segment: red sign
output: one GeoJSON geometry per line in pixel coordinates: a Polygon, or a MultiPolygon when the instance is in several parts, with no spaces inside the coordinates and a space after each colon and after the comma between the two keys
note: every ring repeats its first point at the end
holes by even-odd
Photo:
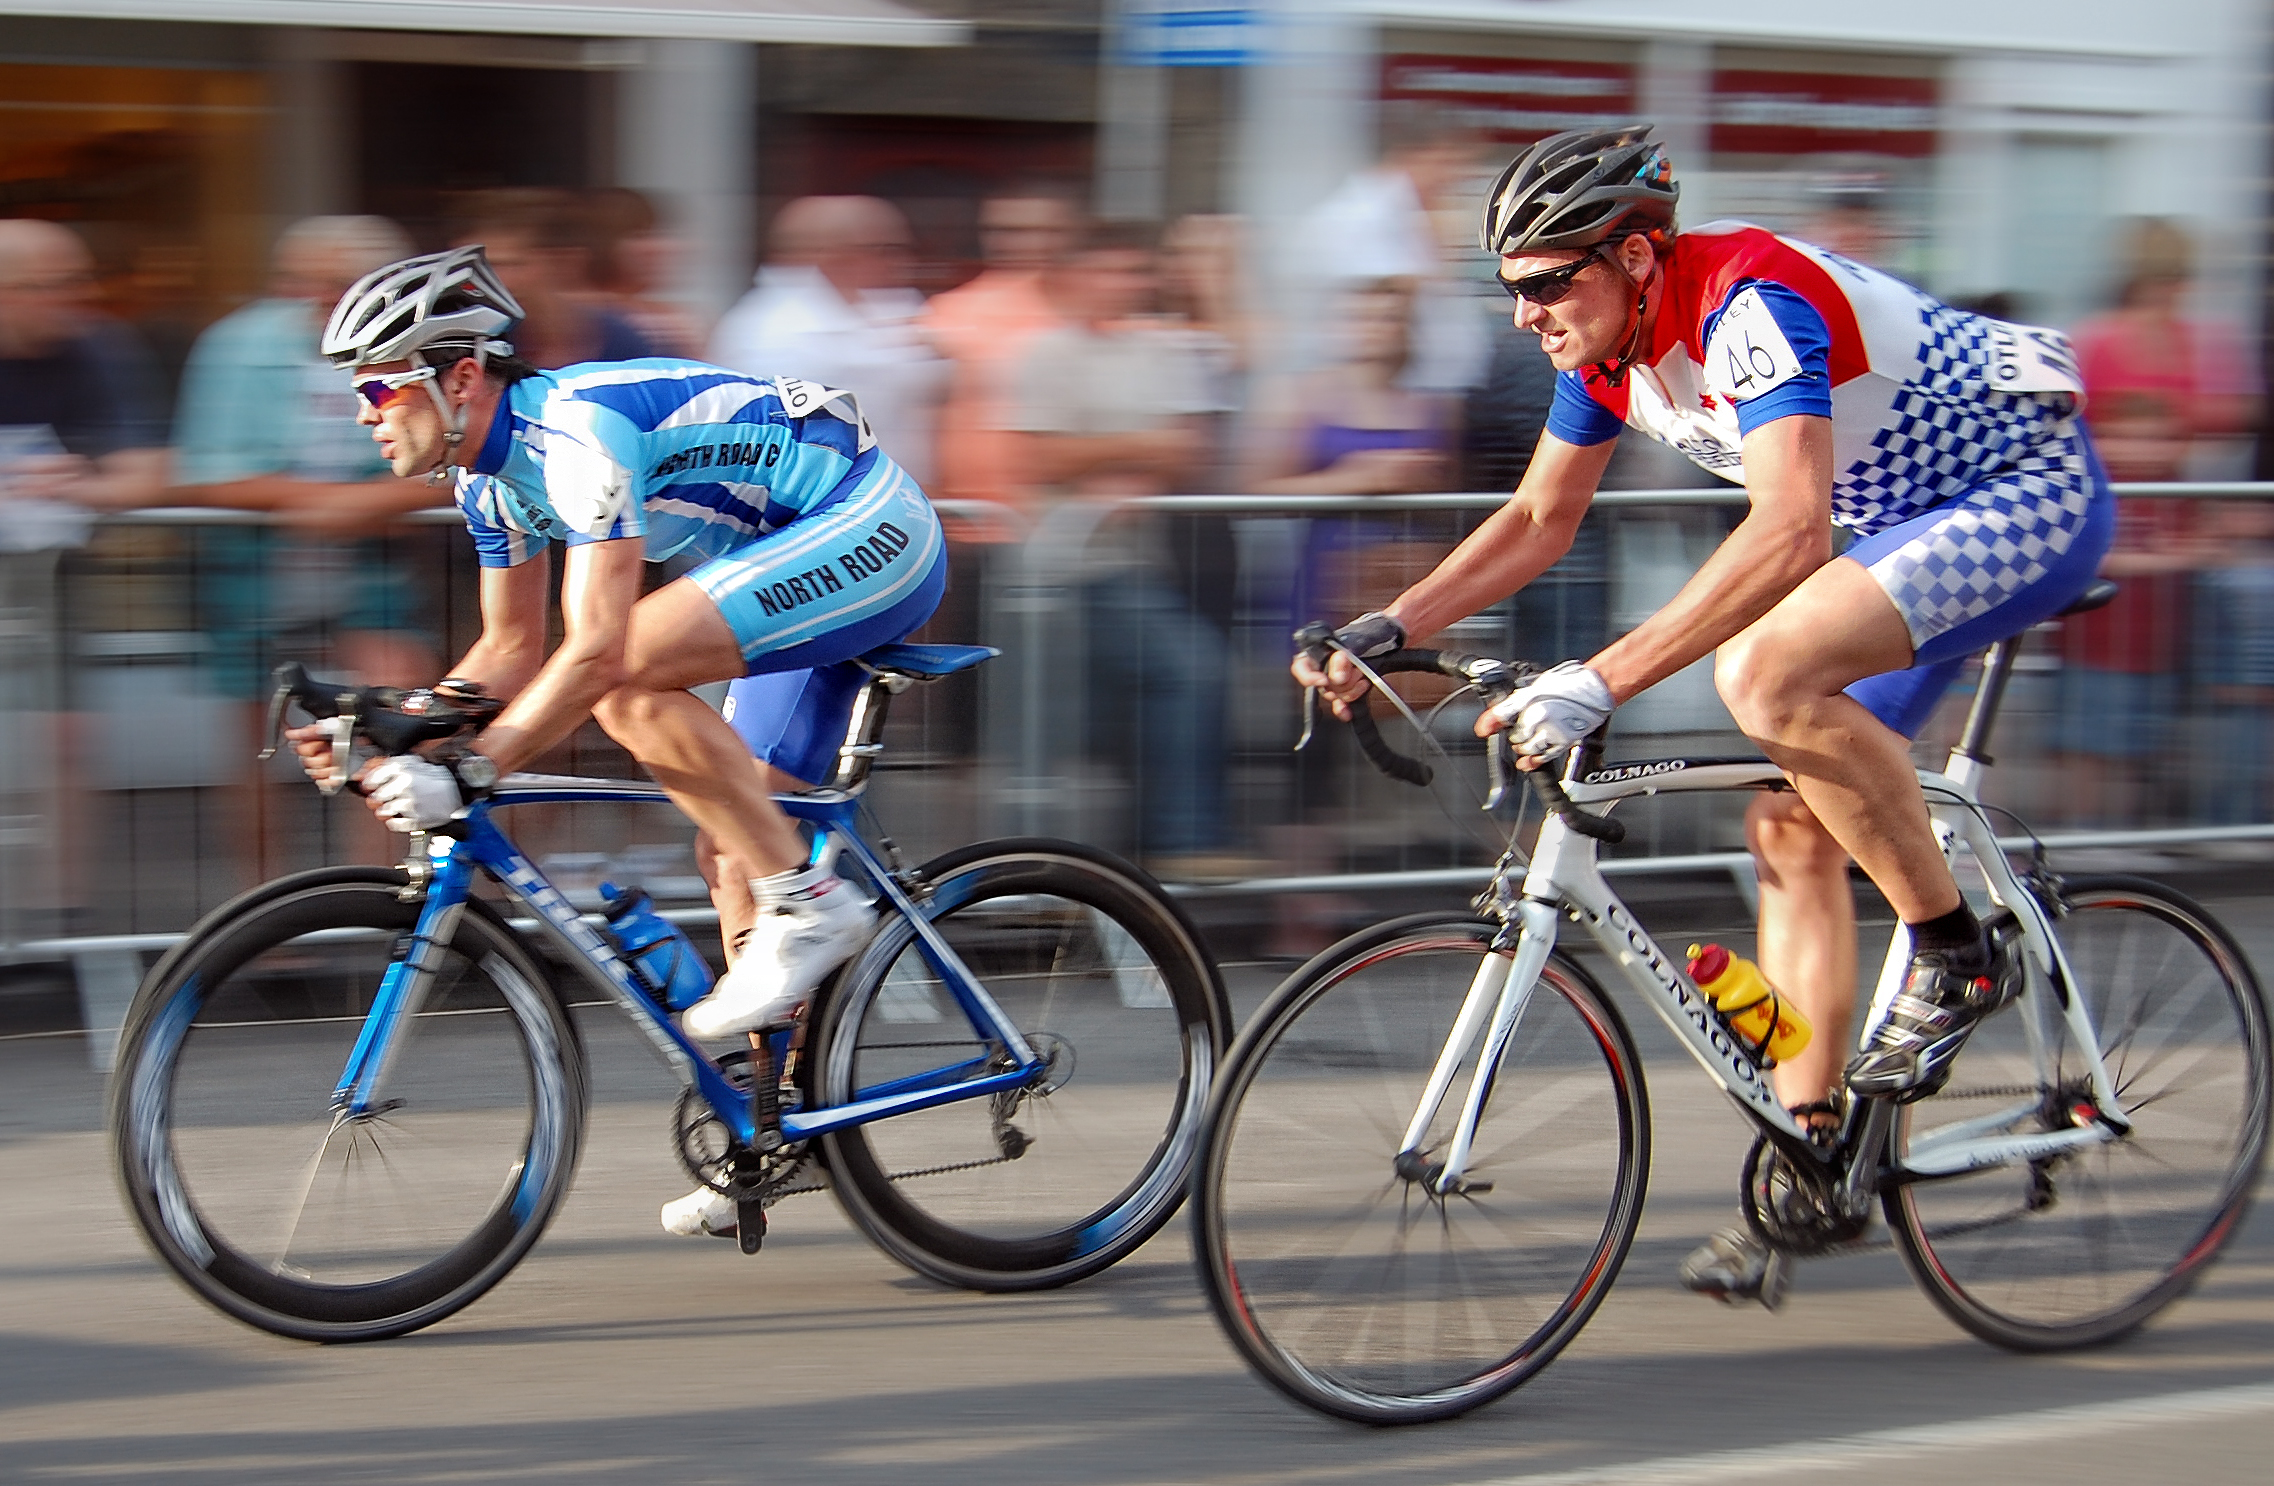
{"type": "Polygon", "coordinates": [[[1901,157],[1933,156],[1939,119],[1939,83],[1932,78],[1717,69],[1712,85],[1710,148],[1716,153],[1800,155],[1852,152],[1901,157]]]}
{"type": "Polygon", "coordinates": [[[1619,123],[1634,118],[1636,91],[1633,67],[1620,64],[1448,55],[1397,54],[1384,57],[1382,97],[1428,103],[1442,108],[1454,120],[1500,143],[1525,144],[1561,130],[1619,123]]]}

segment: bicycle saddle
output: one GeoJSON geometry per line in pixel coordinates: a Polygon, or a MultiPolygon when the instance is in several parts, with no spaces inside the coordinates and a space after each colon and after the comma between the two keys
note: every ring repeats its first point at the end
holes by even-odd
{"type": "Polygon", "coordinates": [[[937,678],[969,669],[1002,653],[993,647],[962,645],[923,645],[894,643],[875,648],[858,657],[859,663],[877,672],[895,673],[918,678],[937,678]]]}
{"type": "Polygon", "coordinates": [[[2117,596],[2121,586],[2110,579],[2096,579],[2070,604],[2058,612],[2057,618],[2091,611],[2105,606],[2117,596]]]}

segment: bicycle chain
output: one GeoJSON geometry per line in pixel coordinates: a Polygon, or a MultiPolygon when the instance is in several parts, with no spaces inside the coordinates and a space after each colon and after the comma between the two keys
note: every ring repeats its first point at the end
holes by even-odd
{"type": "MultiPolygon", "coordinates": [[[[1005,1156],[994,1157],[913,1170],[889,1173],[887,1179],[895,1182],[986,1167],[1007,1162],[1017,1158],[1005,1156]]],[[[813,1182],[800,1185],[782,1188],[771,1194],[771,1200],[827,1190],[827,1183],[813,1182]]]]}
{"type": "Polygon", "coordinates": [[[1943,1090],[1936,1097],[1943,1099],[1960,1098],[2007,1098],[2025,1096],[2041,1096],[2050,1091],[2043,1085],[1985,1086],[1943,1090]]]}
{"type": "MultiPolygon", "coordinates": [[[[1928,1230],[1927,1237],[1931,1240],[1959,1237],[2016,1222],[2028,1216],[2032,1210],[2024,1204],[2007,1211],[1928,1230]]],[[[1944,1089],[1937,1097],[1942,1099],[2042,1097],[2049,1091],[2042,1085],[2009,1085],[1944,1089]]],[[[1888,1250],[1897,1246],[1897,1240],[1891,1235],[1868,1239],[1859,1237],[1816,1249],[1811,1257],[1833,1258],[1888,1250]]]]}

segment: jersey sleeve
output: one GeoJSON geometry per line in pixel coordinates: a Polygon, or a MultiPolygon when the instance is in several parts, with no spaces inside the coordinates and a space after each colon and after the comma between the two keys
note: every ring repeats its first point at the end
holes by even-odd
{"type": "Polygon", "coordinates": [[[615,411],[592,401],[558,399],[559,406],[548,410],[543,468],[547,503],[561,523],[564,546],[641,537],[645,535],[647,482],[636,453],[620,458],[617,450],[635,450],[639,441],[628,420],[615,411]]]}
{"type": "Polygon", "coordinates": [[[1617,437],[1624,425],[1621,419],[1594,399],[1587,391],[1580,373],[1565,371],[1557,373],[1552,402],[1545,425],[1545,431],[1568,443],[1583,447],[1601,444],[1617,437]]]}
{"type": "Polygon", "coordinates": [[[511,568],[528,561],[547,545],[544,540],[510,528],[497,515],[498,494],[492,476],[464,474],[457,483],[457,503],[475,545],[478,565],[484,568],[511,568]]]}
{"type": "Polygon", "coordinates": [[[1739,284],[1705,328],[1704,379],[1708,393],[1720,396],[1734,406],[1741,435],[1770,422],[1793,415],[1833,416],[1830,370],[1830,335],[1822,314],[1799,292],[1780,284],[1755,280],[1739,284]]]}

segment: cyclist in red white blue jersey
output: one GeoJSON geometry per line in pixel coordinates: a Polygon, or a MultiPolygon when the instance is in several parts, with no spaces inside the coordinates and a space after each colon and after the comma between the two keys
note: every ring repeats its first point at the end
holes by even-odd
{"type": "MultiPolygon", "coordinates": [[[[1485,201],[1480,246],[1496,256],[1518,328],[1536,333],[1559,373],[1554,409],[1516,494],[1424,580],[1341,633],[1360,656],[1421,640],[1532,582],[1568,549],[1623,428],[1636,428],[1747,490],[1749,513],[1666,607],[1591,658],[1561,663],[1478,721],[1482,734],[1503,729],[1534,765],[1582,740],[1622,702],[1711,653],[1719,691],[1741,729],[1784,769],[1795,790],[1757,799],[1746,823],[1760,873],[1762,967],[1815,1023],[1815,1042],[1774,1071],[1780,1098],[1825,1120],[1844,1091],[1914,1100],[1939,1088],[1971,1027],[2019,992],[2020,965],[1966,905],[1933,834],[1908,743],[1968,655],[2060,612],[2090,584],[2113,533],[2114,501],[2081,420],[2082,384],[2059,334],[1963,312],[1866,265],[1740,221],[1676,231],[1677,183],[1665,151],[1639,126],[1559,133],[1527,149],[1502,173],[1485,201]],[[1857,983],[1851,856],[1911,930],[1913,957],[1904,985],[1868,1045],[1847,1058],[1857,983]]],[[[1785,1263],[1745,1230],[1728,1231],[1683,1266],[1687,1284],[1725,1299],[1781,1297],[1785,1263]]],[[[1298,656],[1294,673],[1343,704],[1366,684],[1339,653],[1324,672],[1298,656]]]]}

